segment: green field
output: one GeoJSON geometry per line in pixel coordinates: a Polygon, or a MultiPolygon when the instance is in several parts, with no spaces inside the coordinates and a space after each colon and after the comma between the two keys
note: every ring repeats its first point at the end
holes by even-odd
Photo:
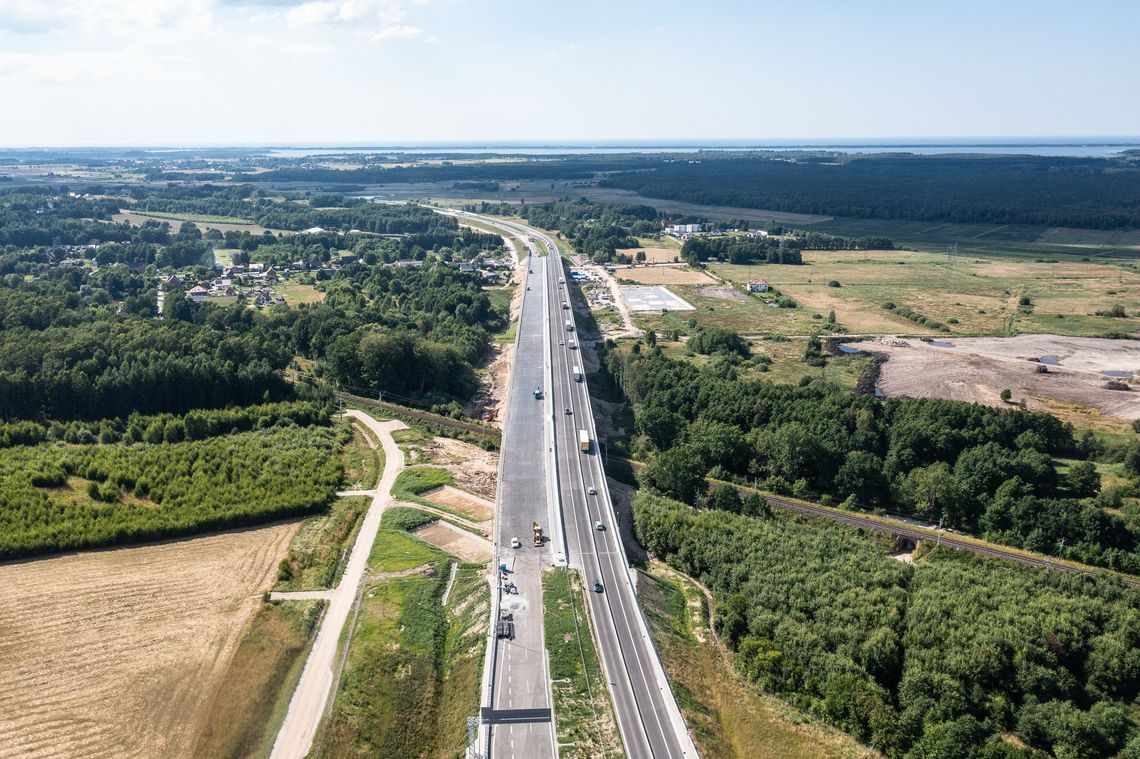
{"type": "MultiPolygon", "coordinates": [[[[954,334],[1000,335],[1026,331],[1091,336],[1140,330],[1140,288],[1140,275],[1127,266],[1070,259],[1059,263],[1043,263],[1021,259],[961,256],[951,261],[944,254],[897,251],[805,252],[803,266],[747,266],[713,263],[708,268],[715,274],[740,285],[759,275],[815,313],[834,311],[845,333],[889,333],[932,334],[936,332],[882,308],[886,301],[907,307],[947,325],[954,334]],[[1095,317],[1094,311],[1110,309],[1120,303],[1130,318],[1095,317]],[[1022,296],[1031,299],[1031,308],[1018,307],[1022,296]]],[[[750,333],[757,320],[741,312],[735,330],[750,333]]],[[[793,329],[784,327],[784,333],[794,334],[793,329]]]]}

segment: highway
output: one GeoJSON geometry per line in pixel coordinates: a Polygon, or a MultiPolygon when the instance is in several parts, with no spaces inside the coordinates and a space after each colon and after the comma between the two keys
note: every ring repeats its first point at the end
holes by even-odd
{"type": "Polygon", "coordinates": [[[548,294],[553,383],[548,392],[553,405],[559,493],[570,565],[579,569],[588,589],[598,580],[604,589],[602,593],[588,592],[588,604],[598,640],[600,657],[608,680],[626,755],[636,758],[697,757],[659,661],[639,607],[606,482],[586,380],[583,371],[583,350],[576,327],[570,332],[565,323],[573,320],[564,279],[565,275],[556,243],[534,230],[531,234],[548,249],[545,283],[548,294]],[[579,430],[585,430],[590,441],[588,453],[579,450],[579,430]],[[599,521],[604,529],[594,528],[599,521]]]}
{"type": "MultiPolygon", "coordinates": [[[[497,608],[511,616],[515,637],[493,641],[490,702],[494,717],[484,716],[484,744],[490,756],[550,758],[557,756],[551,718],[516,721],[519,710],[552,709],[550,687],[543,634],[541,570],[551,564],[551,548],[536,549],[532,545],[532,522],[549,529],[550,514],[546,463],[548,450],[544,403],[533,399],[534,388],[545,385],[543,290],[537,286],[525,292],[517,330],[516,355],[509,388],[501,453],[497,515],[494,535],[496,563],[506,563],[509,571],[505,578],[513,583],[518,592],[503,592],[502,576],[496,580],[497,608]],[[521,549],[511,549],[511,539],[517,537],[522,543],[521,549]]],[[[532,255],[527,281],[540,281],[544,275],[546,260],[532,255]]]]}
{"type": "MultiPolygon", "coordinates": [[[[604,591],[586,593],[603,669],[607,678],[626,755],[635,759],[696,759],[698,755],[686,728],[641,613],[605,478],[585,375],[575,373],[575,367],[584,368],[577,329],[567,330],[566,323],[573,320],[568,293],[559,248],[553,240],[536,229],[499,219],[451,210],[452,215],[477,219],[520,239],[530,248],[544,246],[545,258],[532,256],[524,302],[504,434],[502,488],[498,535],[502,561],[516,560],[519,579],[532,572],[532,555],[538,562],[561,563],[563,549],[568,563],[580,571],[587,589],[598,580],[604,591]],[[520,511],[520,498],[508,497],[507,486],[519,476],[531,482],[526,492],[538,494],[538,478],[545,474],[555,491],[548,505],[561,509],[550,517],[551,543],[539,555],[528,544],[530,518],[541,510],[520,511]],[[533,303],[545,306],[545,344],[535,344],[533,303]],[[579,430],[585,430],[590,440],[588,452],[579,450],[579,430]],[[544,471],[536,456],[553,456],[552,471],[544,471]],[[512,553],[508,546],[513,535],[524,541],[524,548],[512,553]],[[536,436],[546,430],[553,436],[553,451],[536,436]],[[543,399],[533,399],[534,387],[543,387],[543,399]],[[536,380],[544,369],[548,382],[536,380]]],[[[506,745],[501,727],[494,727],[489,749],[495,758],[543,756],[506,745]]],[[[494,675],[496,708],[506,708],[497,690],[507,687],[508,677],[494,675]]],[[[535,737],[528,736],[535,751],[539,750],[535,737]]]]}

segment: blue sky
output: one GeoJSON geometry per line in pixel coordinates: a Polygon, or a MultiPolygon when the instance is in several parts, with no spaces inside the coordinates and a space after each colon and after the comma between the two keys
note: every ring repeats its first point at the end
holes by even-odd
{"type": "Polygon", "coordinates": [[[1140,134],[1140,50],[1133,35],[1140,26],[1140,4],[1131,0],[1064,2],[1011,0],[743,2],[506,0],[0,0],[0,145],[253,144],[403,144],[429,141],[775,139],[1012,136],[1135,136],[1140,134]]]}

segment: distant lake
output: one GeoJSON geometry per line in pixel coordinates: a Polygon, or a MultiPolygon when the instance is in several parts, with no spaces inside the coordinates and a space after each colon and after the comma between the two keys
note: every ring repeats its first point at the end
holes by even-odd
{"type": "Polygon", "coordinates": [[[901,143],[806,143],[740,144],[684,143],[673,145],[604,144],[596,146],[580,145],[537,145],[513,144],[347,147],[302,147],[270,148],[265,152],[270,156],[284,158],[316,156],[374,154],[469,155],[558,155],[688,153],[707,151],[737,152],[750,151],[829,151],[847,153],[910,153],[927,155],[950,154],[1024,155],[1070,157],[1108,157],[1126,150],[1140,149],[1140,140],[1123,142],[1090,140],[1086,142],[975,142],[933,143],[929,142],[901,143]]]}

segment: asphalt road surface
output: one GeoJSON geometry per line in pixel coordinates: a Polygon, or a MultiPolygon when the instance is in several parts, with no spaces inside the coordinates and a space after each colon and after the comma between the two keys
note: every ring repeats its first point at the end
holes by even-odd
{"type": "MultiPolygon", "coordinates": [[[[510,564],[510,537],[519,537],[525,547],[517,551],[516,583],[530,575],[535,557],[540,565],[556,558],[564,541],[568,563],[580,570],[587,588],[600,581],[604,590],[586,595],[626,754],[634,759],[694,759],[698,756],[668,684],[639,607],[607,487],[585,377],[574,373],[574,366],[583,367],[577,330],[567,330],[565,322],[573,320],[564,279],[566,275],[556,243],[538,230],[488,217],[479,220],[506,229],[527,241],[529,247],[543,247],[546,257],[533,256],[520,327],[502,455],[503,477],[498,536],[502,560],[510,564]],[[537,553],[528,544],[530,521],[544,510],[536,505],[546,492],[540,484],[543,461],[553,454],[560,510],[549,550],[537,553]],[[553,421],[553,453],[542,439],[543,422],[553,421]],[[590,441],[588,451],[580,451],[579,430],[585,430],[590,441]],[[535,315],[533,305],[546,308],[545,326],[535,315]],[[532,497],[536,506],[526,513],[520,505],[532,497]],[[550,387],[541,381],[548,360],[550,387]],[[534,388],[542,387],[543,399],[533,399],[534,388]],[[522,427],[530,430],[531,439],[523,440],[522,427]],[[534,336],[536,324],[546,331],[534,336]]],[[[503,745],[503,727],[493,727],[492,757],[546,756],[503,745]]],[[[505,667],[495,669],[495,708],[501,708],[499,689],[506,687],[505,667]]],[[[516,624],[516,634],[523,634],[524,625],[516,624]]],[[[526,678],[512,677],[515,683],[530,680],[526,678]]],[[[519,585],[525,599],[530,593],[519,585]]],[[[524,627],[541,626],[540,620],[524,627]]]]}

